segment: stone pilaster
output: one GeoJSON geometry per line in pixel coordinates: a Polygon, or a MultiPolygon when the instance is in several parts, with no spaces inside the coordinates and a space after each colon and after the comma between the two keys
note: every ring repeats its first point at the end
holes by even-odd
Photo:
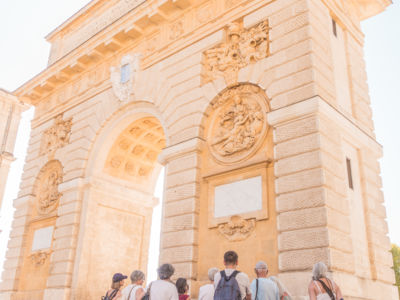
{"type": "Polygon", "coordinates": [[[196,267],[198,260],[198,248],[197,244],[198,234],[199,195],[200,189],[200,151],[203,141],[198,138],[194,138],[185,142],[171,146],[162,151],[159,161],[166,166],[166,180],[164,190],[163,218],[161,232],[160,255],[160,264],[165,263],[170,263],[174,265],[176,269],[174,277],[181,277],[194,279],[197,273],[196,267]]]}

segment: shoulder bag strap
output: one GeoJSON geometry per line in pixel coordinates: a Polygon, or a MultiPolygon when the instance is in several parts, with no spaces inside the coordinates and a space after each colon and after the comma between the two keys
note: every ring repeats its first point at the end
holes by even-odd
{"type": "Polygon", "coordinates": [[[133,285],[132,289],[131,289],[127,298],[127,300],[130,300],[130,297],[133,290],[133,289],[137,286],[133,285]]]}
{"type": "Polygon", "coordinates": [[[324,289],[328,294],[332,300],[335,300],[335,297],[332,291],[322,280],[318,279],[318,282],[320,282],[324,289]]]}
{"type": "Polygon", "coordinates": [[[109,296],[111,300],[114,299],[118,291],[118,289],[114,289],[113,291],[109,296]]]}
{"type": "Polygon", "coordinates": [[[256,280],[256,289],[255,300],[257,300],[258,293],[258,289],[259,285],[258,278],[256,280]]]}

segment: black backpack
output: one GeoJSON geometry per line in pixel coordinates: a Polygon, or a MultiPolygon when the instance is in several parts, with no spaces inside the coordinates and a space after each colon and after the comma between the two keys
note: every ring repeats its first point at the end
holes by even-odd
{"type": "Polygon", "coordinates": [[[221,274],[221,278],[216,288],[214,295],[214,300],[241,300],[241,296],[240,289],[238,283],[236,279],[236,275],[240,272],[235,270],[229,277],[227,277],[225,271],[221,271],[220,274],[221,274]]]}
{"type": "Polygon", "coordinates": [[[108,291],[104,297],[103,295],[101,299],[104,300],[110,300],[114,299],[114,298],[116,295],[118,291],[118,289],[114,289],[109,295],[108,293],[108,291]]]}

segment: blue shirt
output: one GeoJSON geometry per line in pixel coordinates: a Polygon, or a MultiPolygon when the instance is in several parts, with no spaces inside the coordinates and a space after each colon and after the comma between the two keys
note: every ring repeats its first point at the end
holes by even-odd
{"type": "Polygon", "coordinates": [[[256,298],[256,279],[252,282],[250,287],[252,296],[252,300],[275,300],[279,300],[279,290],[276,284],[271,280],[267,278],[258,278],[258,290],[257,299],[256,298]]]}

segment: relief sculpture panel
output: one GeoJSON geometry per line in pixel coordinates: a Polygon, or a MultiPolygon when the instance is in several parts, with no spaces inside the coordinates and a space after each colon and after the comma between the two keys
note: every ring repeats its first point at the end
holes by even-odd
{"type": "Polygon", "coordinates": [[[38,213],[41,215],[47,214],[54,210],[58,205],[59,200],[62,195],[58,189],[59,184],[62,183],[62,169],[57,161],[52,161],[44,167],[38,180],[38,183],[36,193],[37,205],[36,203],[38,213]]]}
{"type": "Polygon", "coordinates": [[[242,29],[240,23],[237,22],[229,24],[226,33],[226,41],[223,43],[215,47],[204,52],[203,61],[203,69],[202,76],[203,84],[214,80],[218,77],[224,77],[227,85],[237,83],[238,71],[251,63],[254,63],[268,56],[269,52],[269,32],[268,21],[264,21],[248,29],[242,29]]]}
{"type": "Polygon", "coordinates": [[[63,115],[61,114],[56,117],[54,121],[54,125],[44,131],[42,138],[40,150],[40,155],[46,154],[53,155],[57,149],[62,147],[69,143],[71,133],[72,121],[72,117],[65,120],[63,120],[63,115]]]}
{"type": "Polygon", "coordinates": [[[213,105],[214,111],[211,117],[211,124],[207,140],[210,151],[215,159],[222,163],[235,163],[249,156],[257,149],[266,133],[267,129],[266,115],[267,109],[265,98],[259,88],[249,84],[234,86],[223,93],[214,101],[213,105]]]}

